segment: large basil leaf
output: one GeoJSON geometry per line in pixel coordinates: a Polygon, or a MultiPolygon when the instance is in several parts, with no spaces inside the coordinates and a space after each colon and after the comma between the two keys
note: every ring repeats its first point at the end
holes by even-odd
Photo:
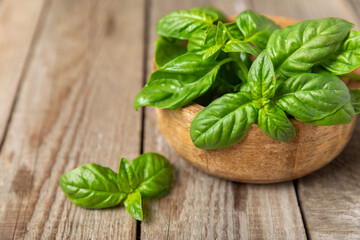
{"type": "Polygon", "coordinates": [[[141,193],[142,196],[146,197],[157,198],[162,196],[168,192],[171,186],[173,178],[173,170],[171,165],[167,159],[161,155],[156,153],[146,153],[139,156],[132,161],[131,164],[138,176],[140,183],[137,188],[141,193]]]}
{"type": "Polygon", "coordinates": [[[249,71],[249,86],[251,90],[251,95],[254,100],[264,98],[268,98],[268,99],[273,97],[275,93],[276,82],[275,75],[272,63],[266,51],[263,51],[259,56],[254,62],[251,67],[249,71]]]}
{"type": "Polygon", "coordinates": [[[225,25],[227,29],[228,34],[230,39],[234,39],[243,40],[244,38],[244,36],[240,30],[235,22],[233,23],[225,23],[225,25]]]}
{"type": "Polygon", "coordinates": [[[355,113],[353,105],[349,102],[340,108],[335,112],[321,119],[313,121],[305,122],[303,123],[314,125],[323,125],[327,126],[332,125],[349,124],[351,122],[355,115],[355,113]]]}
{"type": "Polygon", "coordinates": [[[180,107],[186,104],[205,93],[210,88],[214,81],[220,66],[225,63],[230,61],[229,59],[225,59],[221,62],[217,62],[211,59],[203,60],[201,55],[187,53],[171,61],[158,70],[153,73],[145,86],[135,98],[133,104],[135,109],[142,106],[151,106],[160,108],[175,109],[180,107]]]}
{"type": "Polygon", "coordinates": [[[225,46],[223,50],[225,52],[243,52],[251,54],[255,56],[258,56],[260,53],[260,51],[256,48],[252,46],[247,42],[242,41],[237,39],[233,39],[229,41],[228,41],[225,46]]]}
{"type": "Polygon", "coordinates": [[[246,10],[238,15],[236,18],[236,23],[238,27],[244,36],[244,40],[252,43],[258,48],[262,50],[265,49],[267,43],[270,35],[276,30],[281,28],[272,21],[266,17],[255,12],[250,10],[246,10]]]}
{"type": "Polygon", "coordinates": [[[286,78],[304,72],[310,72],[313,66],[320,64],[330,56],[336,52],[342,42],[346,37],[353,26],[352,24],[344,20],[336,18],[325,18],[315,20],[303,21],[276,31],[271,35],[266,48],[272,60],[276,72],[282,77],[286,78]]]}
{"type": "Polygon", "coordinates": [[[186,53],[186,49],[175,42],[171,42],[163,38],[161,38],[155,41],[155,63],[158,68],[162,67],[164,65],[170,61],[183,54],[186,53]]]}
{"type": "Polygon", "coordinates": [[[127,193],[131,192],[138,186],[139,182],[138,176],[137,175],[134,169],[128,162],[125,158],[121,158],[119,166],[119,171],[117,176],[118,184],[120,190],[127,193]]]}
{"type": "Polygon", "coordinates": [[[257,123],[260,129],[273,139],[283,141],[288,141],[295,137],[295,129],[283,110],[282,110],[272,103],[269,103],[259,110],[258,117],[258,121],[257,123]]]}
{"type": "Polygon", "coordinates": [[[87,208],[104,208],[118,205],[128,194],[119,189],[117,181],[117,174],[110,169],[93,163],[90,164],[86,164],[62,175],[60,178],[60,187],[68,198],[76,205],[87,208]]]}
{"type": "Polygon", "coordinates": [[[285,111],[293,116],[298,120],[304,122],[308,122],[322,119],[323,118],[334,113],[346,104],[350,102],[350,94],[346,85],[339,79],[335,76],[330,76],[311,73],[304,73],[290,78],[284,82],[277,94],[278,95],[274,100],[275,104],[285,111]]]}
{"type": "Polygon", "coordinates": [[[136,219],[140,221],[144,220],[143,219],[142,203],[142,199],[141,194],[139,190],[135,190],[134,192],[130,193],[127,197],[124,202],[124,205],[127,211],[136,219]]]}
{"type": "Polygon", "coordinates": [[[360,90],[358,89],[351,89],[350,91],[351,97],[351,101],[354,108],[356,114],[359,114],[360,112],[360,90]]]}
{"type": "Polygon", "coordinates": [[[256,122],[257,116],[257,110],[253,105],[250,98],[245,95],[247,94],[239,93],[234,94],[230,92],[215,100],[201,111],[194,119],[190,128],[190,136],[195,146],[204,149],[212,149],[230,146],[243,138],[251,124],[256,122]]]}
{"type": "Polygon", "coordinates": [[[215,20],[217,20],[217,16],[213,14],[208,14],[204,11],[196,9],[193,9],[189,11],[185,10],[175,11],[168,14],[161,18],[157,24],[156,29],[157,33],[161,36],[170,37],[186,40],[190,38],[192,34],[198,31],[206,29],[212,25],[215,20]]]}
{"type": "Polygon", "coordinates": [[[197,10],[201,12],[205,12],[208,15],[213,16],[213,18],[223,22],[227,21],[227,18],[223,12],[218,9],[208,6],[204,7],[198,7],[190,9],[192,10],[197,10]]]}
{"type": "Polygon", "coordinates": [[[342,43],[338,51],[324,62],[322,65],[328,70],[336,75],[340,75],[348,73],[354,70],[360,66],[360,31],[350,31],[350,33],[346,40],[342,43]]]}

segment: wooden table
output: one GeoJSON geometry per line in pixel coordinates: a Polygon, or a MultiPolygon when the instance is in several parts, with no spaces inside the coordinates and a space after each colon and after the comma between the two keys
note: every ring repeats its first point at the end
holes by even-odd
{"type": "Polygon", "coordinates": [[[295,181],[268,185],[240,184],[216,178],[203,173],[191,166],[172,151],[159,133],[153,109],[149,108],[135,112],[132,107],[132,100],[149,76],[154,52],[155,24],[165,14],[171,11],[202,5],[214,5],[229,14],[236,14],[248,8],[267,14],[287,16],[298,19],[308,19],[332,16],[344,18],[360,26],[360,1],[330,0],[256,0],[252,1],[218,0],[151,0],[1,0],[0,5],[0,234],[0,239],[284,239],[360,239],[360,120],[350,143],[341,155],[329,165],[313,174],[295,181]],[[150,151],[160,152],[169,158],[175,169],[175,180],[170,193],[162,199],[144,202],[144,222],[137,222],[127,213],[123,206],[102,210],[86,210],[72,204],[64,195],[58,185],[58,180],[61,174],[83,164],[93,162],[116,169],[121,156],[132,159],[141,153],[150,151]]]}

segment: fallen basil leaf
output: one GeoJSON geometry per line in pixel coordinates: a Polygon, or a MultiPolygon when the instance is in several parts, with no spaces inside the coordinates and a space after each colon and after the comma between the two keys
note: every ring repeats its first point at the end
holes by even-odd
{"type": "Polygon", "coordinates": [[[282,110],[272,103],[269,103],[259,110],[258,117],[258,121],[257,123],[260,129],[274,140],[284,141],[288,141],[295,137],[295,129],[283,110],[282,110]]]}
{"type": "Polygon", "coordinates": [[[60,178],[60,186],[65,194],[75,205],[87,208],[105,208],[118,205],[127,195],[127,193],[120,190],[118,186],[116,173],[110,169],[93,163],[84,165],[64,174],[60,178]]]}
{"type": "Polygon", "coordinates": [[[129,193],[133,191],[137,187],[139,183],[139,179],[135,170],[128,162],[125,158],[121,158],[119,166],[119,171],[117,177],[119,189],[124,192],[129,193]]]}
{"type": "Polygon", "coordinates": [[[135,190],[134,192],[128,194],[128,195],[124,202],[124,205],[127,211],[136,219],[140,221],[144,220],[143,219],[142,203],[142,199],[141,194],[139,190],[135,190]]]}

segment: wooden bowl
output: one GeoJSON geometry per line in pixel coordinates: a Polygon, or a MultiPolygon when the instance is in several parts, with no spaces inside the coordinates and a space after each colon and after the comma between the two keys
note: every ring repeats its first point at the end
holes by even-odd
{"type": "MultiPolygon", "coordinates": [[[[355,126],[356,116],[350,124],[343,125],[323,126],[307,125],[295,120],[291,120],[296,130],[296,137],[290,141],[286,142],[277,141],[272,139],[262,132],[257,125],[253,124],[250,128],[246,136],[239,142],[229,147],[212,150],[205,150],[195,147],[192,142],[190,136],[190,126],[193,118],[204,108],[196,103],[176,110],[156,109],[157,118],[161,133],[173,149],[182,157],[198,168],[212,175],[239,182],[256,183],[269,183],[285,181],[301,177],[310,173],[326,165],[342,151],[352,135],[355,126]]],[[[296,20],[279,17],[269,17],[283,27],[295,23],[296,20]]]]}

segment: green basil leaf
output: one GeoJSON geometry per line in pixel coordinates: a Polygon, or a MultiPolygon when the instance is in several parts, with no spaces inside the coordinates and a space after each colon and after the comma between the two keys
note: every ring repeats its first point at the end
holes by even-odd
{"type": "Polygon", "coordinates": [[[295,137],[295,129],[283,110],[282,110],[272,103],[269,103],[259,110],[258,117],[258,121],[257,123],[260,129],[270,137],[275,140],[284,141],[288,141],[295,137]]]}
{"type": "Polygon", "coordinates": [[[338,75],[346,74],[354,70],[360,66],[360,31],[350,31],[350,33],[346,40],[342,43],[338,51],[328,59],[322,64],[327,70],[338,75]]]}
{"type": "Polygon", "coordinates": [[[228,41],[225,46],[223,50],[225,52],[243,52],[251,54],[255,56],[258,56],[260,53],[260,51],[256,48],[252,46],[247,42],[244,42],[240,40],[236,39],[231,39],[233,40],[228,41]]]}
{"type": "Polygon", "coordinates": [[[207,14],[206,12],[197,10],[198,9],[194,9],[189,11],[184,10],[176,11],[170,13],[161,18],[157,24],[156,29],[157,33],[161,36],[170,37],[186,40],[190,38],[192,34],[210,27],[217,18],[212,14],[207,14]]]}
{"type": "Polygon", "coordinates": [[[132,166],[135,170],[138,175],[140,183],[137,188],[141,193],[143,197],[157,198],[162,196],[168,192],[171,186],[173,179],[173,170],[171,165],[167,159],[163,156],[159,154],[155,153],[146,153],[141,155],[134,159],[131,163],[132,166]]]}
{"type": "Polygon", "coordinates": [[[87,208],[104,208],[118,205],[127,195],[127,193],[120,190],[118,186],[116,173],[110,169],[93,163],[89,164],[86,164],[62,175],[60,178],[60,186],[65,194],[75,205],[87,208]]]}
{"type": "Polygon", "coordinates": [[[135,191],[129,194],[128,195],[124,202],[124,205],[127,211],[136,219],[140,221],[144,220],[143,219],[142,203],[142,199],[141,194],[139,190],[135,190],[135,191]]]}
{"type": "Polygon", "coordinates": [[[217,31],[217,26],[213,25],[210,27],[205,31],[201,31],[194,33],[191,37],[188,42],[187,48],[188,52],[193,53],[202,54],[209,48],[215,45],[216,44],[215,40],[217,31]]]}
{"type": "Polygon", "coordinates": [[[231,64],[237,76],[244,82],[248,82],[248,75],[249,69],[252,63],[248,55],[249,54],[243,53],[245,52],[235,53],[231,53],[230,51],[229,56],[233,61],[231,64]]]}
{"type": "Polygon", "coordinates": [[[261,50],[265,49],[267,43],[270,35],[276,30],[281,28],[272,21],[266,17],[255,12],[250,10],[246,10],[238,15],[236,18],[236,23],[238,27],[244,36],[244,40],[252,43],[261,50]]]}
{"type": "Polygon", "coordinates": [[[204,6],[206,7],[202,7],[192,8],[192,10],[197,10],[201,12],[205,12],[208,15],[213,16],[214,19],[218,19],[218,20],[223,22],[227,21],[227,18],[223,12],[218,9],[208,6],[204,6]]]}
{"type": "Polygon", "coordinates": [[[360,113],[360,90],[358,89],[352,89],[350,90],[351,100],[352,104],[355,110],[355,113],[358,114],[360,113]]]}
{"type": "Polygon", "coordinates": [[[228,34],[230,39],[234,39],[243,40],[244,38],[244,36],[240,30],[235,22],[233,23],[225,23],[225,25],[227,29],[228,34]]]}
{"type": "Polygon", "coordinates": [[[213,149],[230,146],[242,139],[245,135],[250,125],[256,121],[257,117],[257,110],[253,105],[250,98],[248,98],[244,93],[229,93],[215,100],[201,111],[194,119],[190,128],[190,136],[195,146],[202,149],[213,149]]]}
{"type": "Polygon", "coordinates": [[[133,191],[138,185],[139,184],[139,180],[137,175],[134,169],[128,162],[125,158],[121,158],[119,166],[119,171],[117,176],[118,184],[120,191],[129,193],[133,191]]]}
{"type": "Polygon", "coordinates": [[[251,67],[249,71],[249,84],[251,91],[251,95],[254,100],[264,98],[271,98],[274,96],[276,88],[276,82],[275,75],[272,63],[266,51],[263,51],[259,56],[254,62],[251,67]]]}
{"type": "Polygon", "coordinates": [[[174,42],[171,42],[163,38],[161,38],[156,40],[155,45],[155,63],[158,68],[162,67],[164,65],[170,61],[183,54],[186,53],[186,49],[178,44],[174,42]]]}
{"type": "Polygon", "coordinates": [[[277,97],[274,100],[275,104],[281,108],[281,109],[290,114],[298,120],[304,122],[308,122],[322,119],[323,118],[334,113],[350,101],[350,94],[346,85],[339,79],[335,76],[330,76],[311,73],[304,73],[290,78],[285,81],[280,90],[277,97]]]}
{"type": "Polygon", "coordinates": [[[304,121],[304,123],[314,125],[320,125],[324,126],[335,125],[348,124],[351,122],[355,115],[355,113],[353,105],[349,102],[340,108],[335,112],[319,120],[311,121],[308,122],[304,121]]]}
{"type": "Polygon", "coordinates": [[[196,54],[187,53],[171,61],[153,73],[145,86],[135,98],[133,104],[135,109],[142,106],[152,106],[160,108],[175,109],[180,107],[186,104],[205,93],[210,88],[214,81],[221,65],[231,60],[225,59],[221,62],[217,62],[211,59],[203,60],[201,56],[196,54]]]}
{"type": "Polygon", "coordinates": [[[274,65],[275,70],[279,75],[281,77],[290,77],[299,74],[299,73],[310,72],[312,67],[320,64],[336,52],[342,42],[347,36],[350,30],[353,26],[352,24],[344,20],[336,18],[326,18],[314,20],[303,21],[276,31],[271,36],[267,45],[267,50],[274,65]]]}

